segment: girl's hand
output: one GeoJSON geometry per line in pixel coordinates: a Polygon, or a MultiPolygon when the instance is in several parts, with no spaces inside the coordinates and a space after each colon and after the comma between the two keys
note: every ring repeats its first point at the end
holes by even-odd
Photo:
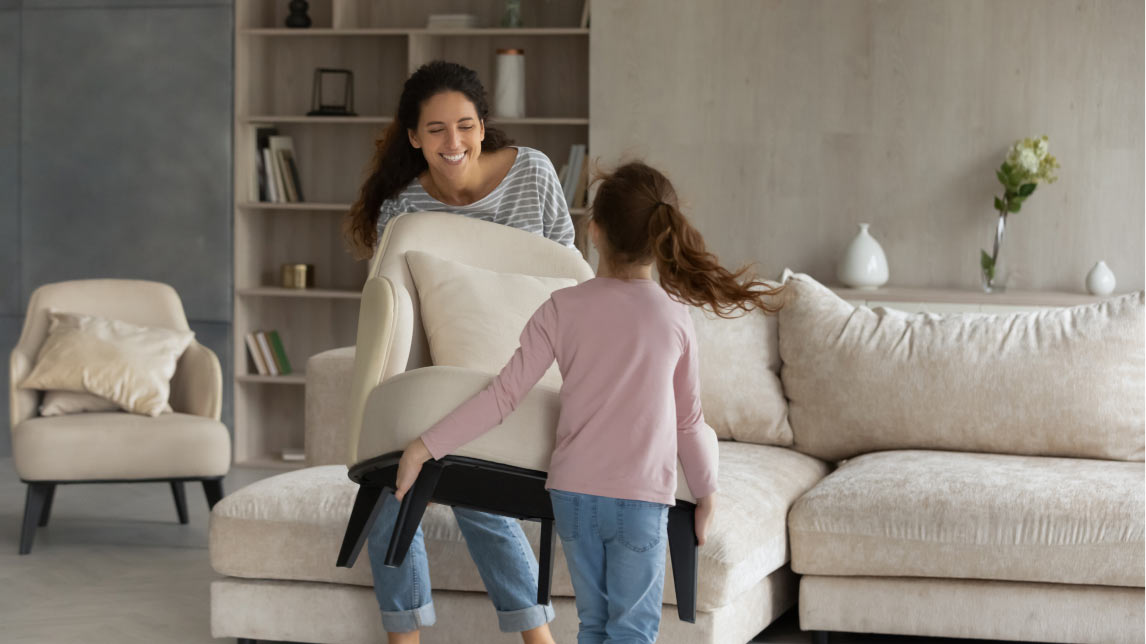
{"type": "Polygon", "coordinates": [[[715,494],[711,494],[697,499],[697,504],[694,515],[695,531],[698,545],[704,545],[706,541],[706,533],[715,511],[715,494]]]}
{"type": "Polygon", "coordinates": [[[400,458],[396,482],[395,498],[400,502],[416,480],[422,468],[422,464],[433,457],[419,437],[408,445],[400,458]]]}

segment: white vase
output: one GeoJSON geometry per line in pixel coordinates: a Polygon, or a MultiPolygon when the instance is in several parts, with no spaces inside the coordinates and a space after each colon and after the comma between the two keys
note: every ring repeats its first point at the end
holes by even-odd
{"type": "Polygon", "coordinates": [[[869,233],[869,223],[860,223],[859,232],[846,249],[840,263],[837,276],[842,283],[855,288],[874,289],[886,283],[890,277],[886,256],[881,246],[869,233]]]}
{"type": "Polygon", "coordinates": [[[525,64],[524,49],[497,49],[496,64],[497,73],[494,100],[494,116],[504,118],[521,118],[525,116],[525,64]]]}
{"type": "Polygon", "coordinates": [[[1086,280],[1086,286],[1088,291],[1092,294],[1102,296],[1109,295],[1114,291],[1116,284],[1116,280],[1115,276],[1104,261],[1098,261],[1088,274],[1086,280]]]}

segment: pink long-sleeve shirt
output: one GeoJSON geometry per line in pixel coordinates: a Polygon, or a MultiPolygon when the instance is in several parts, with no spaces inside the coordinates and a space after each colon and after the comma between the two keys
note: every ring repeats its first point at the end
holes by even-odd
{"type": "Polygon", "coordinates": [[[560,391],[561,409],[546,487],[572,492],[674,505],[675,501],[677,456],[692,494],[699,498],[716,491],[716,456],[701,438],[707,429],[701,409],[695,332],[687,306],[674,300],[655,281],[642,279],[626,280],[599,277],[576,286],[556,291],[531,317],[521,335],[519,348],[491,384],[426,431],[421,438],[435,459],[441,458],[501,423],[556,360],[564,381],[560,391]]]}

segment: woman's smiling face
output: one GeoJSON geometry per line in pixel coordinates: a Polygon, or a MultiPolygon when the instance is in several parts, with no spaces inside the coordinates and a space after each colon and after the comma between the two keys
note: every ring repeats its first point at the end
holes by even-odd
{"type": "Polygon", "coordinates": [[[459,181],[472,168],[476,168],[476,163],[481,151],[481,144],[484,137],[484,124],[478,116],[475,106],[462,92],[447,91],[436,94],[423,102],[417,129],[407,132],[412,146],[421,149],[431,169],[444,178],[459,181]]]}

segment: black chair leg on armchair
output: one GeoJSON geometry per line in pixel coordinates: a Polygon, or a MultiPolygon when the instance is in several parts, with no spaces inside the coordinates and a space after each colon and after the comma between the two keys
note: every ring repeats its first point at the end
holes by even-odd
{"type": "Polygon", "coordinates": [[[396,567],[402,564],[428,504],[431,499],[443,469],[443,464],[434,461],[430,461],[424,464],[418,478],[403,498],[399,510],[393,533],[390,540],[384,562],[385,566],[396,567]]]}
{"type": "Polygon", "coordinates": [[[178,518],[180,524],[188,524],[189,520],[188,515],[184,483],[181,481],[176,481],[172,480],[170,484],[176,507],[178,518]]]}
{"type": "Polygon", "coordinates": [[[813,644],[829,644],[829,631],[812,631],[813,644]]]}
{"type": "Polygon", "coordinates": [[[695,532],[695,519],[694,510],[695,506],[678,502],[676,506],[669,509],[668,526],[669,551],[673,572],[679,620],[695,624],[695,618],[697,587],[698,550],[695,532]]]}
{"type": "Polygon", "coordinates": [[[37,525],[43,517],[43,511],[48,499],[53,493],[55,483],[27,483],[25,510],[23,519],[19,549],[19,554],[24,555],[30,553],[37,525]]]}
{"type": "Polygon", "coordinates": [[[360,485],[336,563],[338,567],[352,567],[364,544],[371,528],[382,505],[382,494],[387,492],[388,488],[373,487],[366,485],[360,485]]]}
{"type": "Polygon", "coordinates": [[[56,487],[56,483],[43,484],[48,487],[42,510],[39,518],[38,527],[46,527],[49,522],[56,487]]]}
{"type": "Polygon", "coordinates": [[[206,479],[202,481],[202,485],[210,511],[223,497],[224,493],[222,477],[215,479],[206,479]]]}
{"type": "Polygon", "coordinates": [[[237,644],[257,644],[257,640],[249,638],[237,638],[237,644]]]}
{"type": "Polygon", "coordinates": [[[539,605],[545,606],[550,600],[552,574],[555,546],[555,533],[552,519],[541,519],[540,553],[538,560],[539,567],[538,588],[537,600],[539,605]]]}

